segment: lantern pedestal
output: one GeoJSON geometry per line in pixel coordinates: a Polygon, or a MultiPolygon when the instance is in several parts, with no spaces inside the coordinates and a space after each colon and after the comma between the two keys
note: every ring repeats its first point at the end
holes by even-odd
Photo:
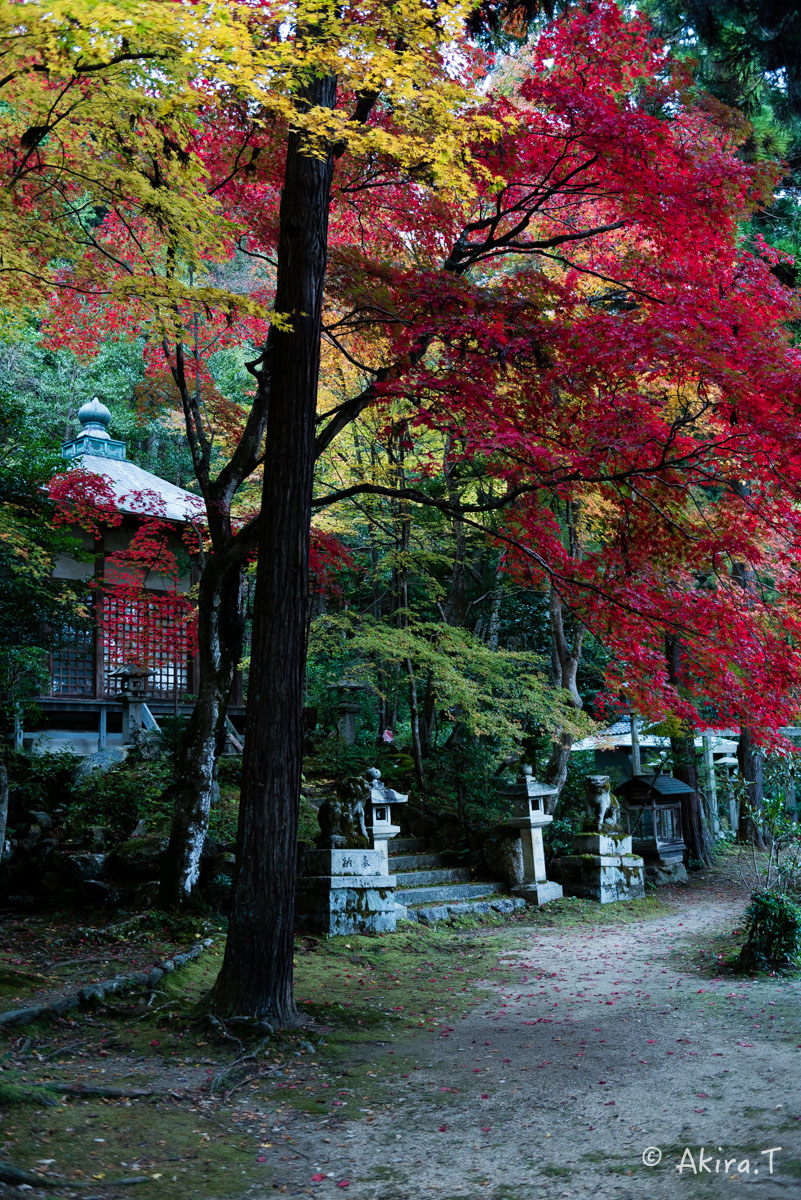
{"type": "Polygon", "coordinates": [[[554,864],[554,871],[560,879],[567,894],[595,900],[602,904],[644,897],[644,863],[641,857],[631,853],[631,837],[602,836],[591,834],[574,837],[574,854],[557,859],[554,864]]]}
{"type": "Polygon", "coordinates": [[[602,904],[644,897],[644,860],[632,852],[632,837],[624,834],[618,823],[621,813],[610,792],[608,776],[587,776],[587,805],[589,818],[597,827],[584,830],[573,837],[573,854],[554,860],[553,869],[568,895],[592,899],[602,904]]]}
{"type": "Polygon", "coordinates": [[[396,916],[394,894],[396,878],[385,874],[382,855],[379,850],[347,849],[306,850],[301,859],[301,871],[297,881],[296,906],[296,928],[303,932],[321,933],[330,936],[358,933],[395,932],[396,916]]]}

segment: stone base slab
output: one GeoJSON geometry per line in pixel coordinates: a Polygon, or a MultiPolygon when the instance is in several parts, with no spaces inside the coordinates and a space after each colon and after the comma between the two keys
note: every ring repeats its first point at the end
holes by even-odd
{"type": "Polygon", "coordinates": [[[641,857],[629,854],[599,856],[587,854],[566,856],[555,860],[551,866],[551,870],[561,883],[566,894],[595,900],[602,904],[644,897],[644,863],[641,857]]]}
{"type": "Polygon", "coordinates": [[[351,877],[350,879],[336,878],[298,879],[296,903],[296,927],[299,931],[320,933],[330,936],[372,932],[379,933],[395,931],[398,914],[394,894],[394,887],[388,883],[394,877],[351,877]]]}
{"type": "Polygon", "coordinates": [[[541,906],[553,900],[563,897],[563,889],[561,884],[548,880],[532,883],[525,883],[514,887],[510,890],[516,896],[522,897],[529,906],[541,906]]]}
{"type": "Polygon", "coordinates": [[[573,836],[573,854],[578,855],[596,855],[609,856],[632,855],[632,837],[621,835],[617,836],[603,833],[583,833],[573,836]]]}

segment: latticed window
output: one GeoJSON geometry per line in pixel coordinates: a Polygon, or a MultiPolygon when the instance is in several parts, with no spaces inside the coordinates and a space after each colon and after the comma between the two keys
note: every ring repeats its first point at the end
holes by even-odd
{"type": "Polygon", "coordinates": [[[51,658],[51,694],[55,696],[93,696],[95,687],[95,643],[94,628],[82,623],[65,623],[55,634],[51,658]]]}
{"type": "Polygon", "coordinates": [[[130,663],[146,666],[151,670],[147,691],[151,696],[165,697],[186,692],[189,685],[190,640],[183,599],[168,593],[151,592],[133,599],[106,594],[103,604],[103,645],[107,692],[114,694],[119,688],[119,681],[107,674],[114,668],[130,663]]]}

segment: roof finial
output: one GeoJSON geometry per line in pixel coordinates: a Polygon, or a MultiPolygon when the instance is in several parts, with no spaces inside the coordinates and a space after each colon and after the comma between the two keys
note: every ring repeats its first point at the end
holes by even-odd
{"type": "Polygon", "coordinates": [[[111,420],[110,410],[95,396],[90,402],[86,403],[79,409],[78,418],[81,424],[82,432],[90,433],[95,437],[109,438],[108,427],[111,420]]]}

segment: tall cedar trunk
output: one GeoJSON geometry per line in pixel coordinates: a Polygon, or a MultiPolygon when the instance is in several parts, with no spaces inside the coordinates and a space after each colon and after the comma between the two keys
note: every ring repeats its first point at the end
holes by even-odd
{"type": "Polygon", "coordinates": [[[236,563],[223,572],[217,559],[212,559],[201,574],[198,605],[198,662],[199,690],[195,706],[177,751],[175,767],[176,782],[165,793],[173,807],[171,834],[161,879],[159,902],[164,907],[176,907],[188,899],[198,879],[201,855],[207,832],[212,802],[216,793],[217,759],[224,745],[226,710],[237,668],[241,658],[245,627],[245,588],[243,567],[236,563]]]}
{"type": "Polygon", "coordinates": [[[749,730],[742,726],[737,751],[740,773],[746,785],[745,799],[741,801],[737,835],[737,842],[744,844],[754,844],[764,849],[765,844],[759,819],[755,819],[749,813],[761,814],[763,802],[763,760],[761,750],[753,743],[749,730]]]}
{"type": "MultiPolygon", "coordinates": [[[[577,686],[577,673],[581,658],[585,630],[583,626],[577,626],[570,645],[565,632],[563,603],[558,593],[552,587],[550,597],[551,660],[551,684],[567,692],[571,706],[578,711],[582,710],[583,702],[577,686]]],[[[546,797],[547,811],[553,812],[558,802],[560,793],[566,779],[573,742],[573,735],[568,728],[562,727],[556,731],[552,744],[551,752],[544,774],[544,782],[558,791],[552,796],[546,797]]]]}
{"type": "MultiPolygon", "coordinates": [[[[693,735],[670,736],[674,777],[689,785],[694,791],[681,797],[682,825],[688,863],[708,865],[711,861],[710,838],[704,823],[701,803],[698,768],[693,735]]],[[[669,680],[674,687],[680,687],[682,651],[680,640],[671,634],[666,639],[666,652],[669,680]]]]}
{"type": "MultiPolygon", "coordinates": [[[[248,698],[236,869],[224,962],[210,997],[213,1008],[223,1013],[265,1017],[284,1027],[298,1019],[293,994],[293,948],[298,808],[301,783],[303,735],[302,704],[306,651],[306,614],[308,599],[308,553],[315,451],[314,442],[323,299],[327,260],[328,216],[333,154],[312,155],[297,132],[289,134],[281,208],[275,310],[291,318],[291,332],[272,331],[269,366],[270,388],[248,698]]],[[[336,79],[328,77],[311,80],[302,98],[307,105],[331,109],[336,99],[336,79]]]]}
{"type": "Polygon", "coordinates": [[[0,862],[2,862],[9,802],[9,788],[7,771],[4,763],[0,760],[0,862]]]}

